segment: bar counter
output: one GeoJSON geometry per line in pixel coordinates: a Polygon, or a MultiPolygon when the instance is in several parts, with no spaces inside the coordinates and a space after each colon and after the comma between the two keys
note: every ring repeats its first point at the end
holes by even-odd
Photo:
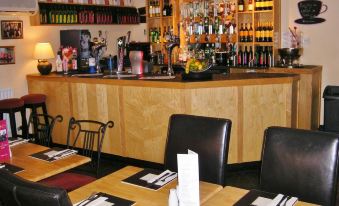
{"type": "Polygon", "coordinates": [[[43,93],[47,95],[47,104],[48,112],[52,115],[62,114],[64,121],[55,128],[53,135],[53,141],[60,144],[66,144],[67,127],[69,118],[73,116],[77,119],[93,119],[104,122],[110,120],[115,122],[114,128],[107,131],[103,146],[103,152],[120,156],[159,163],[163,163],[169,117],[175,113],[181,113],[226,118],[232,120],[232,127],[228,163],[239,163],[260,160],[264,129],[273,125],[277,126],[298,127],[298,112],[299,81],[300,77],[298,74],[262,73],[233,73],[226,75],[214,75],[211,81],[182,81],[180,76],[173,80],[138,80],[134,78],[115,79],[67,77],[60,75],[52,74],[44,76],[33,74],[27,76],[29,93],[43,93]]]}

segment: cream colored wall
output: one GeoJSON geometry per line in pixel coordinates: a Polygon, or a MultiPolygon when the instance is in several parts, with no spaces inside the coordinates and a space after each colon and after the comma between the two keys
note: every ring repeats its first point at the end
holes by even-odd
{"type": "MultiPolygon", "coordinates": [[[[55,52],[56,52],[60,45],[60,38],[59,34],[60,30],[77,29],[87,29],[91,31],[92,36],[98,36],[98,30],[107,31],[108,33],[108,49],[106,54],[116,54],[116,40],[119,36],[126,35],[127,31],[131,30],[131,41],[147,41],[147,35],[144,34],[144,30],[146,30],[147,26],[146,24],[134,25],[105,25],[95,26],[90,25],[70,26],[30,26],[29,17],[25,16],[0,16],[0,20],[23,20],[24,29],[23,33],[24,35],[24,39],[12,40],[0,40],[0,46],[15,46],[16,64],[10,65],[0,65],[0,89],[5,88],[13,88],[15,97],[19,97],[27,93],[27,83],[25,78],[26,74],[33,73],[37,73],[36,64],[38,63],[32,57],[35,43],[40,42],[50,42],[55,52]]],[[[137,7],[141,7],[145,5],[145,0],[134,0],[133,4],[137,7]]],[[[50,60],[54,67],[55,60],[50,60]]]]}
{"type": "MultiPolygon", "coordinates": [[[[339,46],[338,39],[339,29],[338,24],[339,14],[338,10],[339,6],[339,1],[329,0],[322,0],[328,7],[328,11],[318,16],[327,20],[323,23],[310,25],[303,25],[294,23],[295,19],[301,18],[297,6],[298,1],[294,0],[281,0],[282,4],[282,30],[288,30],[287,26],[296,26],[303,31],[305,39],[304,46],[304,52],[301,60],[303,64],[323,65],[322,91],[326,85],[339,85],[339,46]]],[[[321,119],[323,119],[323,115],[321,115],[321,119]]]]}

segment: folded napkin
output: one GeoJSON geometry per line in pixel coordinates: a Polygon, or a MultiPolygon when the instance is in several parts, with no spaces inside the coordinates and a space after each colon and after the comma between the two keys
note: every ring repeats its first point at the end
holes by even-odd
{"type": "Polygon", "coordinates": [[[112,206],[115,204],[113,203],[112,203],[105,201],[109,198],[97,195],[93,197],[92,197],[87,200],[82,201],[79,203],[74,204],[74,206],[112,206]]]}
{"type": "Polygon", "coordinates": [[[298,199],[295,197],[293,197],[281,194],[278,194],[274,199],[270,199],[262,197],[258,197],[255,201],[251,203],[251,205],[258,206],[292,206],[296,203],[298,199]]]}
{"type": "Polygon", "coordinates": [[[77,153],[77,151],[75,150],[67,149],[63,149],[65,150],[57,151],[53,150],[45,153],[43,154],[46,155],[50,158],[56,159],[60,159],[66,157],[77,153]]]}
{"type": "Polygon", "coordinates": [[[28,139],[16,138],[18,139],[12,140],[7,141],[9,142],[10,147],[13,146],[14,146],[25,143],[29,141],[28,139]]]}
{"type": "Polygon", "coordinates": [[[171,170],[167,170],[158,175],[154,176],[153,177],[148,179],[147,181],[146,179],[147,183],[162,186],[173,180],[173,179],[177,177],[177,173],[175,172],[169,171],[171,170]]]}

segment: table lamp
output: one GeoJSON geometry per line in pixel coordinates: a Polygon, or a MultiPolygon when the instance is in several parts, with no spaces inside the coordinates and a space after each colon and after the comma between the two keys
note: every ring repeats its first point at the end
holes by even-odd
{"type": "Polygon", "coordinates": [[[37,66],[38,70],[41,74],[42,75],[46,75],[50,73],[52,69],[52,64],[48,62],[48,59],[53,59],[54,57],[54,55],[51,44],[49,43],[37,43],[35,46],[34,54],[34,58],[38,60],[38,64],[37,66]]]}

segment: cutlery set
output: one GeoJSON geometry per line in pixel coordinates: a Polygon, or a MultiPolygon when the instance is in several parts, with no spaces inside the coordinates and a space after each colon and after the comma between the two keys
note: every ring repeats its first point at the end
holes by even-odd
{"type": "Polygon", "coordinates": [[[149,184],[154,185],[159,184],[161,185],[175,178],[177,174],[177,173],[169,171],[170,170],[166,170],[166,171],[157,176],[154,180],[154,178],[146,182],[149,184]]]}
{"type": "Polygon", "coordinates": [[[77,151],[69,149],[64,149],[66,150],[62,150],[54,153],[50,155],[46,155],[49,157],[48,160],[57,159],[63,158],[73,154],[77,153],[77,151]]]}

